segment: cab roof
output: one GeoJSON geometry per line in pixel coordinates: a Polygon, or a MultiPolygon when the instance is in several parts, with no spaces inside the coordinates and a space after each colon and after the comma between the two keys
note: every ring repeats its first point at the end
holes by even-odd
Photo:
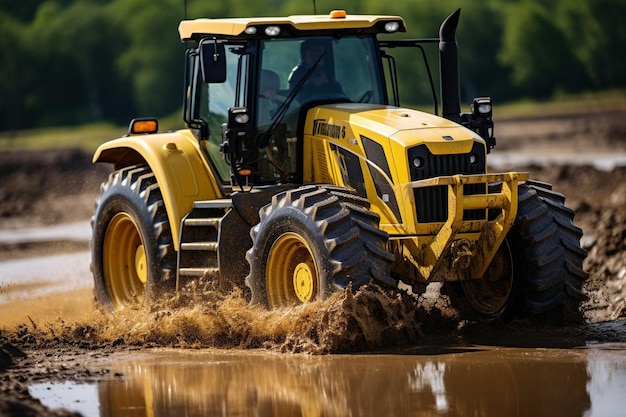
{"type": "Polygon", "coordinates": [[[179,25],[179,33],[182,41],[197,40],[207,35],[213,35],[221,37],[239,37],[243,38],[268,37],[264,32],[265,27],[272,26],[277,26],[281,28],[281,34],[276,37],[288,37],[309,34],[313,32],[343,32],[364,34],[389,33],[384,27],[386,22],[398,22],[397,32],[406,32],[405,20],[398,16],[368,15],[350,15],[339,9],[327,15],[298,15],[283,17],[262,17],[213,19],[205,18],[181,21],[179,25]],[[252,34],[252,29],[246,30],[253,27],[257,29],[252,34]]]}

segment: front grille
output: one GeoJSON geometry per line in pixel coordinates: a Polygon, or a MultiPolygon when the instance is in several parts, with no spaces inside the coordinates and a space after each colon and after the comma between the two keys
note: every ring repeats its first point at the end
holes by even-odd
{"type": "MultiPolygon", "coordinates": [[[[441,176],[446,176],[460,174],[485,174],[485,154],[484,147],[480,142],[475,142],[470,152],[465,154],[439,155],[433,155],[425,145],[417,146],[408,150],[409,165],[411,169],[411,179],[414,181],[441,176]],[[472,163],[471,154],[475,159],[472,163]]],[[[417,219],[420,223],[439,222],[446,222],[448,210],[447,204],[448,200],[447,186],[434,186],[414,189],[414,195],[417,219]]],[[[486,184],[472,184],[463,186],[465,195],[486,193],[486,184]]],[[[465,210],[463,220],[477,220],[484,219],[486,215],[486,210],[465,210]]]]}

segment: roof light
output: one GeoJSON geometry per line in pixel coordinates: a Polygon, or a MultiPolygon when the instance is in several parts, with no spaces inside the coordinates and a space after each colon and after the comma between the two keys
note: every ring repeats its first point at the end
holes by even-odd
{"type": "Polygon", "coordinates": [[[329,16],[331,19],[335,19],[346,18],[347,14],[345,10],[334,10],[330,12],[329,16]]]}
{"type": "Polygon", "coordinates": [[[267,26],[264,31],[267,36],[269,36],[274,37],[279,35],[281,31],[280,27],[278,26],[267,26]]]}
{"type": "Polygon", "coordinates": [[[244,32],[249,35],[253,35],[257,33],[257,28],[253,26],[250,26],[246,28],[244,32]]]}
{"type": "Polygon", "coordinates": [[[391,33],[395,32],[399,30],[400,26],[399,22],[395,21],[389,21],[391,22],[386,22],[384,26],[385,31],[391,33]]]}

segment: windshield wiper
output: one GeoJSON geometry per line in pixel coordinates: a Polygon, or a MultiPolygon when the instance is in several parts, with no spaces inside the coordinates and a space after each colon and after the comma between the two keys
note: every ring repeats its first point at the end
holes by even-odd
{"type": "Polygon", "coordinates": [[[260,135],[257,141],[257,146],[259,149],[263,149],[267,147],[271,137],[284,117],[290,105],[308,80],[317,68],[319,64],[322,60],[325,54],[325,52],[320,55],[320,56],[299,81],[279,107],[272,118],[272,122],[268,129],[260,135]]]}

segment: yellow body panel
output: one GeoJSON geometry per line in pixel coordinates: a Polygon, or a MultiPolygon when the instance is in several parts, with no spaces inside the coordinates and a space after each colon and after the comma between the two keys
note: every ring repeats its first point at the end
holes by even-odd
{"type": "Polygon", "coordinates": [[[179,25],[179,33],[182,41],[188,40],[199,34],[208,34],[228,36],[238,36],[243,35],[246,28],[251,27],[259,27],[271,25],[288,25],[299,31],[333,29],[363,29],[370,28],[382,21],[397,21],[400,25],[400,32],[406,31],[404,20],[398,16],[354,15],[349,14],[344,18],[334,18],[329,15],[299,15],[284,17],[265,17],[212,19],[206,18],[182,21],[179,25]]]}
{"type": "Polygon", "coordinates": [[[193,208],[194,201],[215,199],[223,197],[222,193],[202,156],[199,142],[187,129],[174,132],[145,135],[127,136],[104,143],[96,151],[93,158],[93,162],[106,162],[115,164],[116,168],[141,163],[147,163],[155,174],[167,211],[175,247],[178,251],[181,219],[193,208]]]}
{"type": "Polygon", "coordinates": [[[517,184],[529,177],[524,173],[457,175],[412,181],[407,151],[424,143],[432,155],[468,154],[476,142],[484,144],[483,139],[471,131],[446,119],[413,110],[377,105],[347,103],[319,107],[308,111],[304,134],[304,155],[312,155],[312,164],[305,164],[304,182],[331,183],[354,188],[348,175],[347,164],[352,164],[352,173],[360,171],[364,183],[358,185],[371,203],[371,210],[380,215],[380,227],[388,233],[392,241],[401,242],[402,257],[416,266],[422,279],[472,279],[481,277],[514,222],[517,211],[517,184]],[[414,204],[414,188],[432,186],[448,186],[448,213],[446,222],[419,223],[414,204]],[[455,241],[466,242],[473,247],[471,267],[450,271],[446,255],[455,241]],[[502,192],[464,195],[464,186],[468,184],[485,184],[503,182],[502,192]],[[463,220],[464,210],[498,209],[502,212],[495,220],[463,220]],[[389,194],[382,199],[372,176],[372,171],[389,184],[389,194]],[[367,155],[364,142],[369,139],[379,151],[375,158],[367,155]],[[392,198],[397,202],[398,218],[388,203],[392,198]],[[376,166],[377,162],[387,167],[376,166]]]}
{"type": "MultiPolygon", "coordinates": [[[[330,144],[342,148],[359,157],[362,171],[366,172],[368,164],[373,164],[366,157],[361,138],[363,136],[370,138],[382,146],[389,168],[391,176],[387,181],[394,186],[396,195],[406,197],[401,185],[411,182],[406,153],[409,147],[425,143],[433,154],[467,153],[476,141],[483,141],[476,134],[448,120],[430,114],[408,109],[401,109],[389,106],[354,103],[347,103],[314,108],[308,113],[304,133],[304,155],[314,155],[312,165],[304,164],[304,182],[329,182],[345,186],[349,185],[342,179],[342,170],[341,161],[330,148],[330,144]]],[[[370,177],[366,175],[365,182],[368,198],[372,203],[372,210],[381,215],[381,228],[391,234],[417,234],[415,212],[412,205],[403,203],[411,200],[399,199],[403,224],[392,214],[386,203],[378,198],[375,187],[370,177]]]]}

